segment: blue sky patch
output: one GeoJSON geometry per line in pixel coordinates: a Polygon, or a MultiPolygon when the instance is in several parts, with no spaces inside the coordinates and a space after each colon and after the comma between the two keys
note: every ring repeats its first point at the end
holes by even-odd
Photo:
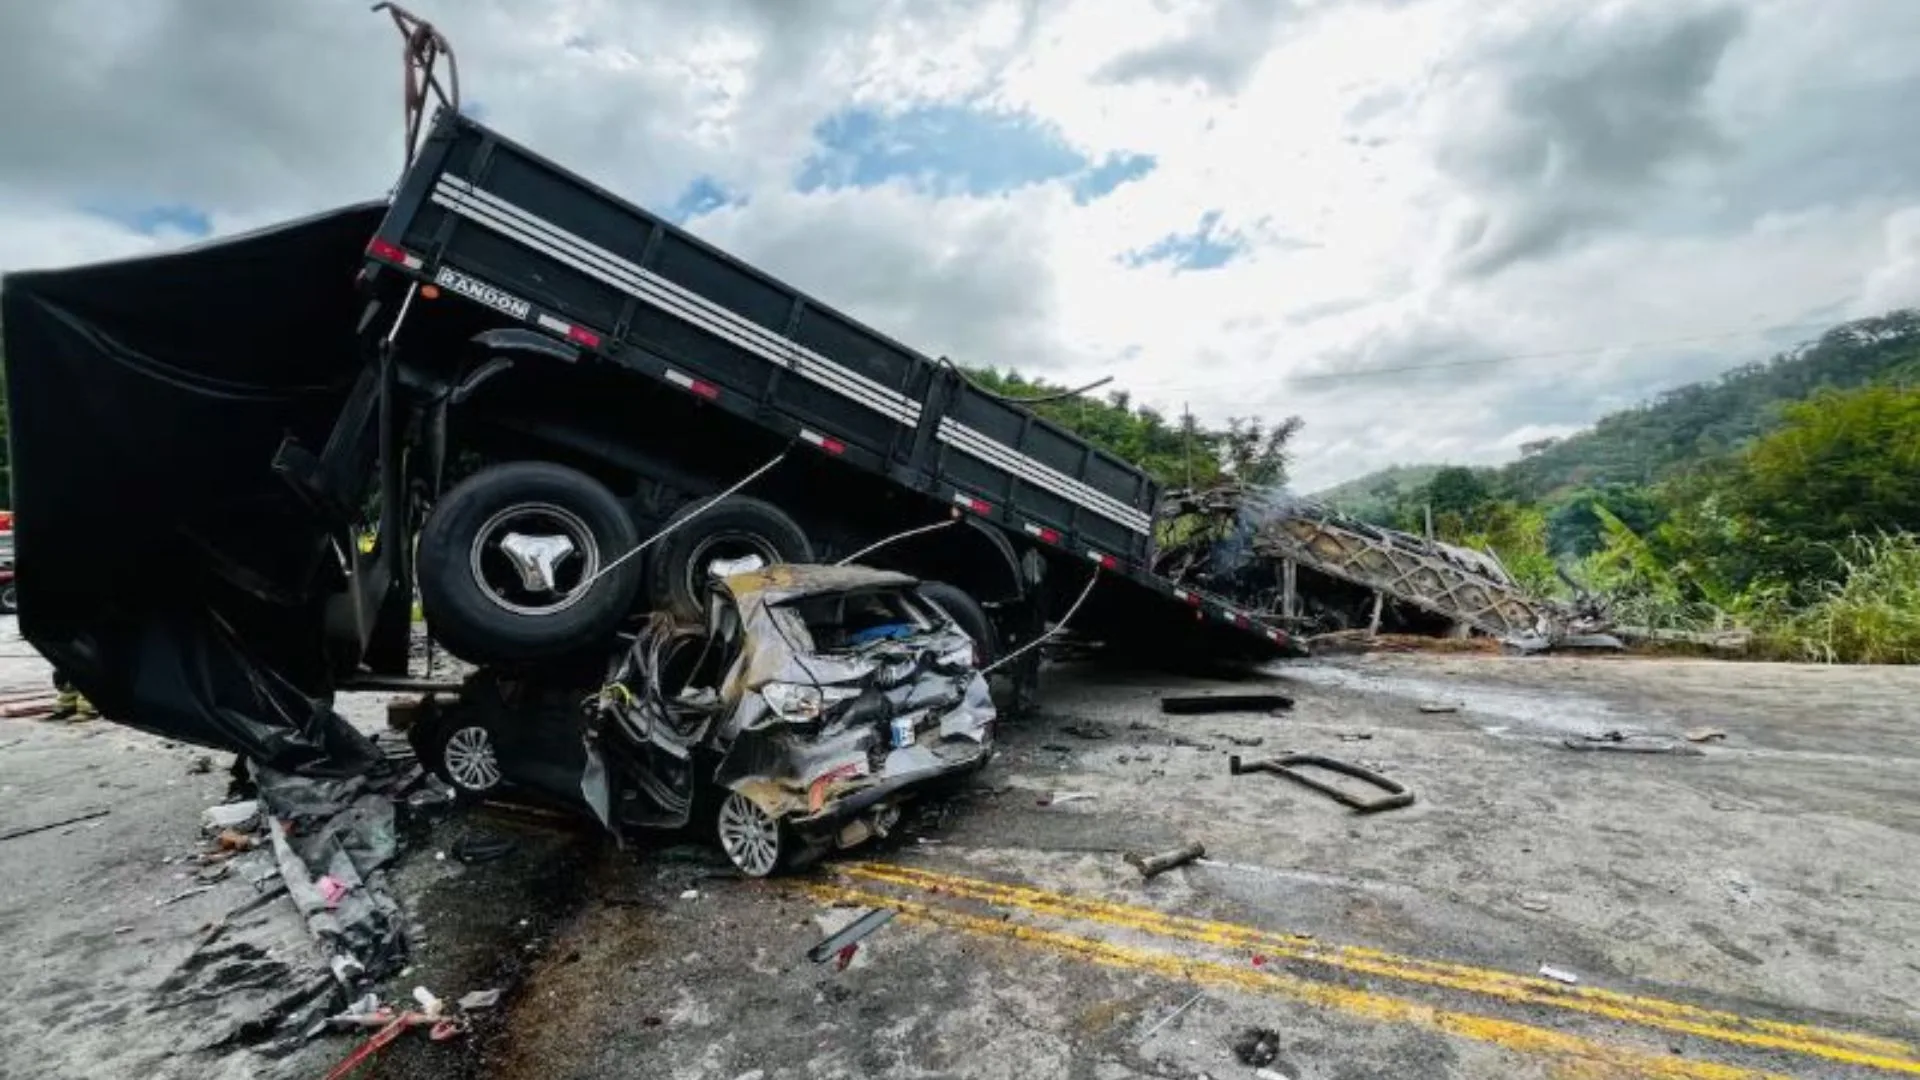
{"type": "Polygon", "coordinates": [[[183,204],[121,204],[91,206],[88,211],[116,222],[144,236],[153,236],[163,232],[177,232],[196,238],[206,237],[212,230],[211,219],[205,210],[183,204]]]}
{"type": "Polygon", "coordinates": [[[725,206],[743,204],[746,200],[725,187],[712,177],[703,175],[692,181],[667,210],[666,217],[677,223],[683,223],[691,218],[703,215],[725,206]]]}
{"type": "Polygon", "coordinates": [[[1211,210],[1203,214],[1197,228],[1189,233],[1167,235],[1145,248],[1128,252],[1120,257],[1126,265],[1137,268],[1156,262],[1170,263],[1176,271],[1218,269],[1247,250],[1247,240],[1236,231],[1219,229],[1220,210],[1211,210]]]}
{"type": "Polygon", "coordinates": [[[799,191],[875,186],[903,179],[942,194],[985,196],[1053,180],[1071,180],[1077,201],[1084,203],[1103,196],[1122,183],[1145,175],[1155,165],[1151,156],[1114,153],[1097,165],[1066,142],[1056,128],[1024,113],[984,111],[957,105],[929,105],[891,114],[867,107],[843,110],[822,121],[813,132],[819,149],[803,163],[795,182],[799,191]]]}
{"type": "Polygon", "coordinates": [[[1081,173],[1074,181],[1073,190],[1076,203],[1084,205],[1108,194],[1123,184],[1143,178],[1157,166],[1157,159],[1150,155],[1135,153],[1111,153],[1105,160],[1081,173]]]}

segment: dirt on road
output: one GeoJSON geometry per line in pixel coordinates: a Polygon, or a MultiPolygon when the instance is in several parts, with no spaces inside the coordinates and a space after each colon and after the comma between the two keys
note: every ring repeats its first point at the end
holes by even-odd
{"type": "MultiPolygon", "coordinates": [[[[1044,713],[1004,725],[1000,758],[961,796],[920,808],[890,844],[770,882],[738,880],[713,848],[677,837],[620,848],[581,832],[474,818],[453,824],[515,837],[516,856],[471,867],[416,849],[395,881],[425,932],[419,975],[450,991],[497,975],[510,991],[494,1018],[457,1047],[410,1041],[380,1062],[384,1075],[574,1078],[1079,1077],[1388,1077],[1864,1077],[1920,1074],[1920,801],[1911,797],[1920,671],[1605,658],[1394,655],[1290,663],[1253,682],[1222,683],[1086,666],[1051,670],[1044,713]],[[1365,816],[1277,776],[1229,775],[1227,761],[1293,751],[1328,754],[1372,767],[1414,788],[1414,806],[1365,816]],[[1163,693],[1272,690],[1296,699],[1289,712],[1177,717],[1159,711],[1163,693]],[[883,905],[899,914],[851,952],[814,964],[807,948],[863,910],[883,905]],[[1200,841],[1207,857],[1146,882],[1124,857],[1200,841]]],[[[143,972],[115,959],[114,926],[133,923],[161,949],[200,915],[147,906],[170,885],[153,853],[191,833],[211,780],[156,757],[145,774],[98,773],[145,801],[141,820],[0,848],[13,881],[0,899],[14,989],[0,1075],[111,1076],[142,1060],[149,1075],[302,1075],[246,1055],[199,1059],[162,1037],[191,1023],[133,1008],[143,972]],[[131,1053],[47,1055],[75,1032],[101,970],[124,992],[131,1053]],[[89,884],[114,865],[138,895],[120,902],[89,884]],[[68,950],[41,974],[34,952],[68,950]]],[[[61,741],[140,738],[43,731],[0,720],[0,737],[39,747],[31,759],[0,751],[8,823],[57,793],[61,741]]],[[[346,1052],[336,1037],[301,1063],[346,1052]]]]}
{"type": "Polygon", "coordinates": [[[1278,1032],[1277,1074],[1298,1078],[1650,1075],[1696,1078],[1920,1074],[1920,911],[1912,890],[1920,860],[1920,804],[1910,796],[1919,671],[1611,659],[1390,656],[1287,666],[1269,684],[1298,700],[1284,715],[1162,716],[1157,698],[1170,690],[1248,689],[1084,669],[1053,672],[1046,715],[1008,727],[1006,752],[970,795],[894,849],[829,864],[799,881],[743,883],[696,859],[616,856],[599,868],[593,903],[528,982],[490,1063],[501,1077],[1252,1076],[1232,1047],[1247,1028],[1278,1032]],[[1372,766],[1415,788],[1414,807],[1365,817],[1271,775],[1229,776],[1225,760],[1295,750],[1330,754],[1372,766]],[[901,911],[841,968],[803,956],[828,928],[871,905],[901,911]],[[1144,883],[1123,856],[1202,841],[1205,860],[1144,883]],[[1564,740],[1608,733],[1669,737],[1680,753],[1578,752],[1564,740]],[[1697,745],[1683,737],[1705,727],[1726,735],[1697,745]]]}

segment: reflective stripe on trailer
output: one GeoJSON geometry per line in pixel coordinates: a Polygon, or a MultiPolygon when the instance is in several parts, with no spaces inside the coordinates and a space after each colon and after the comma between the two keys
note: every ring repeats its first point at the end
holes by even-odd
{"type": "Polygon", "coordinates": [[[1029,534],[1049,544],[1059,544],[1062,535],[1057,530],[1026,521],[1023,525],[1023,530],[1029,534]]]}
{"type": "Polygon", "coordinates": [[[846,448],[844,442],[808,429],[801,428],[799,434],[802,439],[827,453],[837,456],[843,454],[846,448]]]}
{"type": "Polygon", "coordinates": [[[559,334],[571,341],[592,348],[598,348],[602,340],[599,334],[580,326],[569,323],[546,313],[536,313],[535,323],[544,329],[559,334]]]}
{"type": "Polygon", "coordinates": [[[991,514],[993,509],[992,505],[984,500],[978,499],[963,492],[956,492],[953,497],[955,503],[961,507],[977,514],[986,515],[991,514]]]}
{"type": "Polygon", "coordinates": [[[665,369],[664,376],[669,382],[705,399],[716,400],[720,395],[720,389],[716,385],[704,380],[697,379],[692,376],[669,367],[665,369]]]}

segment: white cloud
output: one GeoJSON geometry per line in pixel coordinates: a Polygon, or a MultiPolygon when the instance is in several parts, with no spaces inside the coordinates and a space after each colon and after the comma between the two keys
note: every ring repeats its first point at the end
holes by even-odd
{"type": "MultiPolygon", "coordinates": [[[[1138,401],[1203,416],[1303,414],[1299,478],[1309,488],[1399,460],[1492,461],[1664,388],[1762,356],[1797,333],[1760,331],[1920,302],[1920,145],[1904,133],[1920,80],[1920,5],[1861,0],[1062,0],[717,1],[702,5],[560,0],[539,7],[478,0],[436,12],[460,56],[465,93],[492,125],[620,193],[660,208],[705,175],[747,200],[695,220],[694,229],[931,354],[1038,370],[1064,382],[1112,372],[1138,401]],[[855,104],[886,113],[925,103],[1029,112],[1091,161],[1119,151],[1152,155],[1153,171],[1081,206],[1063,179],[995,196],[938,197],[897,184],[797,194],[791,187],[822,120],[855,104]],[[1188,272],[1119,258],[1195,228],[1207,213],[1248,248],[1220,268],[1188,272]],[[1364,376],[1353,371],[1457,363],[1454,367],[1364,376]]],[[[186,0],[71,0],[0,9],[0,270],[116,256],[166,244],[90,211],[102,205],[190,205],[224,231],[379,194],[398,167],[398,44],[388,23],[348,0],[216,8],[186,0]]]]}

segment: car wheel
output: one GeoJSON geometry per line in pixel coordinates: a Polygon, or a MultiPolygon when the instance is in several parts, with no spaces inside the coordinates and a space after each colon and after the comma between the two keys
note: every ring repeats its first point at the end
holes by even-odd
{"type": "Polygon", "coordinates": [[[0,588],[0,614],[14,614],[18,612],[17,595],[17,587],[10,583],[0,588]]]}
{"type": "Polygon", "coordinates": [[[461,792],[470,795],[483,795],[500,786],[503,776],[496,743],[491,732],[485,726],[470,723],[450,724],[438,740],[432,766],[435,773],[461,792]]]}
{"type": "Polygon", "coordinates": [[[586,649],[607,640],[630,611],[641,571],[637,559],[618,561],[638,544],[634,527],[624,508],[608,489],[583,473],[551,463],[528,461],[492,467],[475,474],[441,498],[427,519],[420,538],[417,570],[424,613],[433,636],[455,655],[478,664],[548,659],[586,649]]]}
{"type": "MultiPolygon", "coordinates": [[[[667,610],[683,621],[698,622],[704,617],[709,573],[714,564],[755,556],[766,564],[811,562],[814,556],[812,545],[799,525],[778,507],[757,498],[730,495],[663,539],[651,563],[649,595],[655,610],[667,610]]],[[[706,502],[702,498],[683,507],[669,522],[687,520],[706,502]]]]}
{"type": "Polygon", "coordinates": [[[738,792],[730,792],[722,802],[717,815],[717,832],[720,843],[730,862],[744,875],[754,878],[768,877],[783,865],[791,841],[790,830],[779,820],[768,814],[758,803],[738,792]]]}
{"type": "Polygon", "coordinates": [[[919,586],[920,595],[946,613],[975,642],[975,661],[977,667],[984,667],[999,656],[997,635],[983,606],[963,590],[944,582],[926,581],[919,586]]]}

